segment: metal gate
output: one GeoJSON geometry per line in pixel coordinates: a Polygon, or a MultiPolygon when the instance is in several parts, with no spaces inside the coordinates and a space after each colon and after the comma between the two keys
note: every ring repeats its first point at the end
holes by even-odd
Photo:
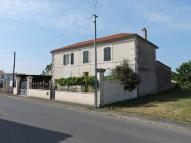
{"type": "Polygon", "coordinates": [[[27,94],[27,80],[22,80],[20,84],[20,95],[22,95],[26,96],[27,94]]]}

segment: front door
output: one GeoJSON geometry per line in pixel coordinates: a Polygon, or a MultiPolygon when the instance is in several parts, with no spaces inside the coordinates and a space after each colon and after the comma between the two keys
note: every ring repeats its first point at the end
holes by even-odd
{"type": "Polygon", "coordinates": [[[26,96],[27,94],[27,80],[22,80],[20,84],[20,95],[22,95],[26,96]]]}

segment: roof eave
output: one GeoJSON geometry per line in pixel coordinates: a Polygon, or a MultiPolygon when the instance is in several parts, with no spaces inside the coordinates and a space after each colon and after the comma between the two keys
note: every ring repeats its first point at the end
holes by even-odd
{"type": "MultiPolygon", "coordinates": [[[[87,46],[93,46],[93,43],[89,44],[83,45],[82,46],[78,46],[70,48],[66,48],[62,47],[64,48],[59,48],[51,51],[50,53],[52,54],[61,52],[67,50],[76,49],[74,48],[79,48],[87,46]]],[[[134,36],[138,34],[133,34],[125,37],[121,37],[119,38],[106,41],[96,43],[98,44],[109,43],[107,42],[115,41],[123,39],[130,39],[136,37],[134,36]]]]}
{"type": "Polygon", "coordinates": [[[135,36],[139,38],[140,38],[146,42],[150,44],[157,49],[159,49],[159,47],[153,43],[147,40],[140,36],[141,35],[136,34],[135,36]]]}

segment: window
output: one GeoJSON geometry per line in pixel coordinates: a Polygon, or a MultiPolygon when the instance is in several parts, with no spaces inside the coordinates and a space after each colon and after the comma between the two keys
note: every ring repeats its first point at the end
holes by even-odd
{"type": "Polygon", "coordinates": [[[64,65],[68,65],[69,63],[69,54],[65,54],[67,55],[64,55],[63,59],[63,63],[64,65]]]}
{"type": "Polygon", "coordinates": [[[89,51],[83,51],[83,63],[89,63],[89,51]]]}
{"type": "Polygon", "coordinates": [[[106,47],[105,49],[104,47],[104,61],[110,61],[111,59],[111,48],[110,47],[106,47]]]}
{"type": "Polygon", "coordinates": [[[70,55],[71,59],[69,60],[71,60],[70,63],[72,66],[74,63],[74,53],[71,53],[71,57],[70,55]]]}
{"type": "Polygon", "coordinates": [[[89,72],[83,72],[83,76],[87,77],[88,75],[89,77],[89,72]]]}

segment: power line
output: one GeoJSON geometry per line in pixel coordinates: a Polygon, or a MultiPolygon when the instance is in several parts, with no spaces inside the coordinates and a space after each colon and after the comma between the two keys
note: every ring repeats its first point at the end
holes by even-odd
{"type": "Polygon", "coordinates": [[[96,6],[98,7],[96,11],[98,11],[95,13],[99,15],[99,13],[102,9],[103,8],[103,4],[105,1],[106,0],[101,0],[101,2],[98,2],[100,3],[96,6]]]}
{"type": "Polygon", "coordinates": [[[82,41],[86,39],[85,38],[89,29],[92,19],[95,13],[96,8],[98,4],[98,0],[96,0],[96,1],[93,8],[92,13],[89,20],[87,28],[85,30],[84,35],[82,41]]]}
{"type": "Polygon", "coordinates": [[[98,3],[98,0],[96,0],[93,10],[91,17],[93,17],[95,13],[96,8],[98,3]]]}

